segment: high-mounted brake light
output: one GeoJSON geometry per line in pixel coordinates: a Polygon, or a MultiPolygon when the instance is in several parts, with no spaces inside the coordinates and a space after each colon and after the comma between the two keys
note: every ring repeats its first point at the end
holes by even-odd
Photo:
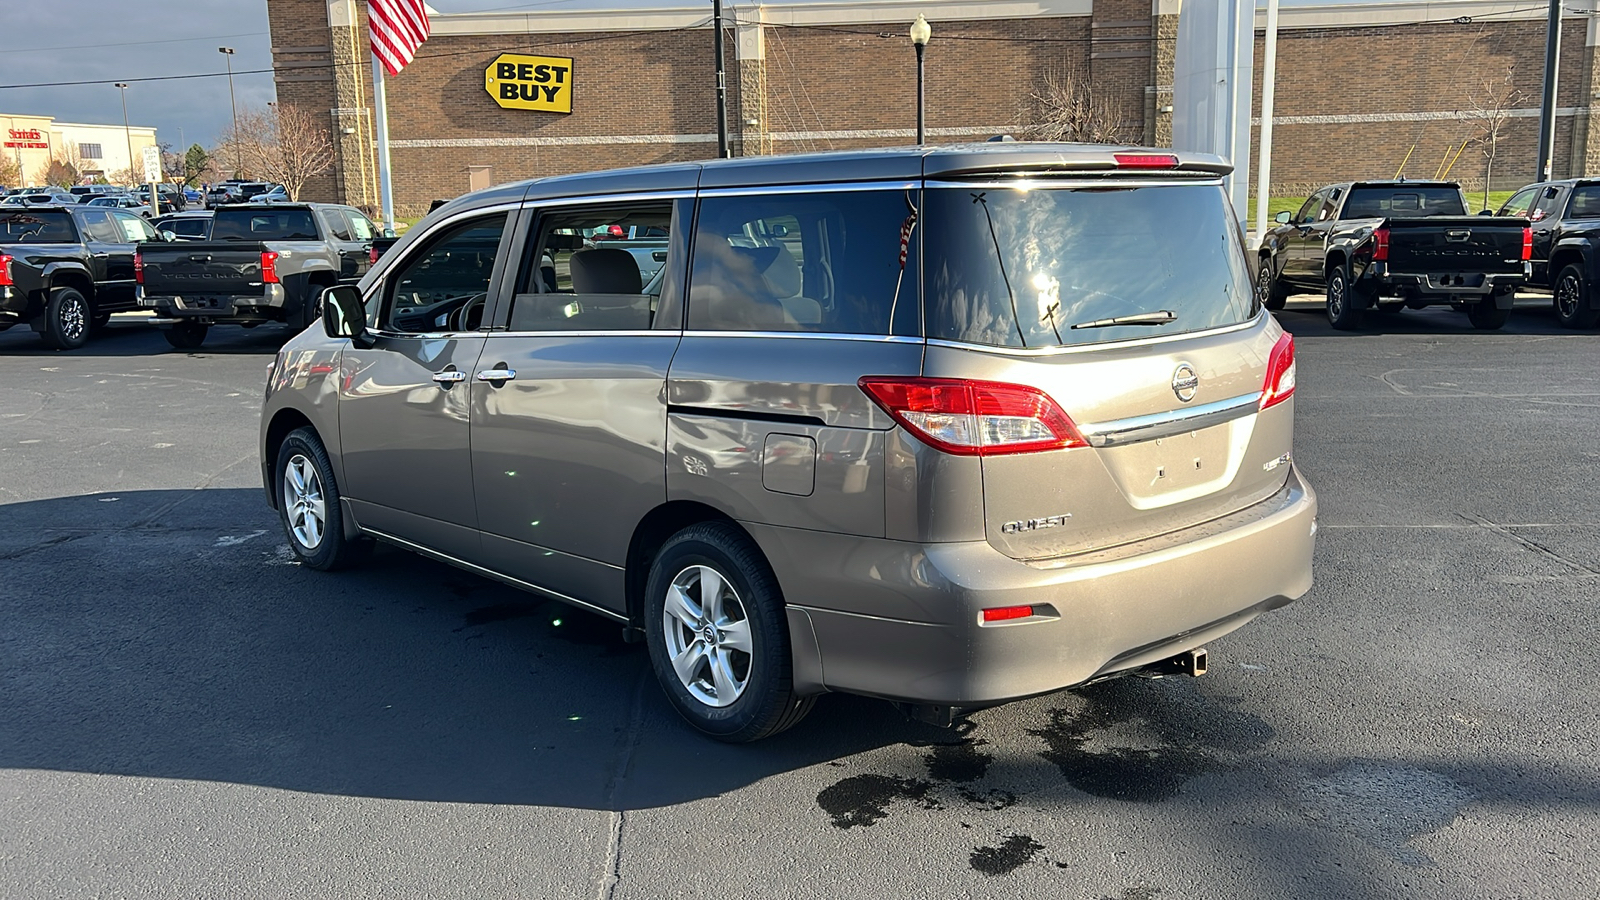
{"type": "Polygon", "coordinates": [[[1522,238],[1521,261],[1531,261],[1532,257],[1533,244],[1531,227],[1524,227],[1522,238]]]}
{"type": "Polygon", "coordinates": [[[263,251],[261,255],[261,272],[263,284],[276,284],[281,283],[275,267],[279,254],[272,251],[263,251]]]}
{"type": "Polygon", "coordinates": [[[1286,400],[1294,393],[1296,385],[1296,368],[1293,336],[1286,331],[1278,340],[1269,355],[1267,372],[1262,391],[1259,409],[1265,410],[1286,400]]]}
{"type": "Polygon", "coordinates": [[[9,255],[0,254],[0,286],[14,286],[12,271],[13,257],[9,255]]]}
{"type": "Polygon", "coordinates": [[[133,265],[136,283],[140,285],[144,284],[144,263],[141,251],[135,251],[133,258],[133,265]]]}
{"type": "Polygon", "coordinates": [[[916,438],[938,450],[957,455],[990,456],[1088,446],[1069,416],[1046,393],[1029,386],[966,379],[870,376],[859,379],[857,386],[916,438]]]}
{"type": "Polygon", "coordinates": [[[1035,613],[1032,606],[1024,605],[995,608],[982,609],[982,621],[987,622],[1005,621],[1030,617],[1035,613]]]}
{"type": "Polygon", "coordinates": [[[1390,232],[1387,227],[1380,227],[1371,232],[1374,242],[1372,259],[1374,262],[1381,261],[1387,261],[1389,257],[1389,248],[1390,232]]]}
{"type": "Polygon", "coordinates": [[[1168,154],[1140,154],[1118,153],[1113,156],[1118,168],[1148,169],[1167,169],[1176,168],[1179,162],[1176,156],[1168,154]]]}

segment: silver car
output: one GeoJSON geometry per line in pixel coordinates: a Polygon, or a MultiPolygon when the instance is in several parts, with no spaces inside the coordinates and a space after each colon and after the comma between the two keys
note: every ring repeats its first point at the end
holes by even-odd
{"type": "Polygon", "coordinates": [[[1303,595],[1309,588],[1317,501],[1293,463],[1294,342],[1256,302],[1250,265],[1220,180],[1229,168],[1216,157],[1077,145],[997,144],[752,158],[550,178],[492,188],[451,201],[415,226],[358,285],[327,290],[323,323],[288,342],[271,371],[260,430],[264,480],[296,555],[317,570],[352,563],[375,538],[610,618],[644,643],[667,699],[693,726],[723,741],[753,741],[792,726],[828,690],[882,697],[928,721],[1120,674],[1202,672],[1205,643],[1303,595]],[[583,237],[602,224],[666,230],[662,272],[646,280],[632,254],[583,237]]]}

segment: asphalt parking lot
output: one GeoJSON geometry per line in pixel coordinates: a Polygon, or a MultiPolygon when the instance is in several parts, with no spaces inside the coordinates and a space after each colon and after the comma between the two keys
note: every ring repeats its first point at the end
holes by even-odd
{"type": "Polygon", "coordinates": [[[77,353],[50,353],[23,327],[0,335],[0,897],[683,897],[1454,898],[1591,897],[1600,879],[1599,667],[1593,664],[1600,549],[1600,335],[1560,331],[1543,300],[1527,300],[1503,332],[1480,333],[1443,308],[1374,317],[1365,333],[1330,332],[1319,308],[1294,302],[1279,317],[1299,341],[1296,456],[1323,503],[1313,592],[1210,647],[1212,673],[1200,679],[1121,680],[978,713],[959,731],[908,722],[881,702],[832,695],[797,729],[755,746],[722,747],[687,730],[658,693],[642,651],[601,620],[398,551],[384,549],[362,570],[325,576],[296,566],[261,495],[255,436],[264,369],[285,332],[216,328],[202,353],[173,352],[153,329],[128,320],[77,353]]]}

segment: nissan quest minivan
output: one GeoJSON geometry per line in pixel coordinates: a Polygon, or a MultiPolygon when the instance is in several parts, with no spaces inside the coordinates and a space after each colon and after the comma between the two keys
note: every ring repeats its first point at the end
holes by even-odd
{"type": "Polygon", "coordinates": [[[262,477],[297,557],[316,570],[348,565],[377,539],[615,620],[642,641],[668,700],[695,728],[724,741],[753,741],[792,726],[829,690],[882,697],[929,721],[1125,673],[1200,673],[1204,644],[1309,590],[1317,500],[1292,461],[1295,343],[1259,304],[1219,158],[1147,149],[1017,142],[735,159],[555,177],[495,187],[448,202],[413,228],[359,283],[325,293],[323,323],[288,342],[271,368],[261,423],[262,477]],[[652,248],[592,235],[651,234],[652,248]]]}

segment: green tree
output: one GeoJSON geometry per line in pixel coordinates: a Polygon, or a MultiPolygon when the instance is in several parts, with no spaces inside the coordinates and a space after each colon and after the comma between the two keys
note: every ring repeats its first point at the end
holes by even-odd
{"type": "Polygon", "coordinates": [[[184,154],[183,166],[185,183],[191,187],[196,186],[211,165],[213,157],[200,144],[194,143],[184,154]]]}

